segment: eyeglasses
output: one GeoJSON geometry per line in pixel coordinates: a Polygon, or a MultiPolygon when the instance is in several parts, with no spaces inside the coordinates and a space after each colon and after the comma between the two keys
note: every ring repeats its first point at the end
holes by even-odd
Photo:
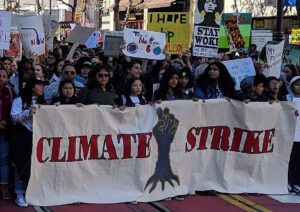
{"type": "Polygon", "coordinates": [[[73,71],[65,71],[64,74],[67,75],[75,75],[77,73],[73,71]]]}
{"type": "Polygon", "coordinates": [[[100,78],[104,78],[102,77],[108,78],[109,76],[109,74],[99,74],[97,76],[100,78]]]}

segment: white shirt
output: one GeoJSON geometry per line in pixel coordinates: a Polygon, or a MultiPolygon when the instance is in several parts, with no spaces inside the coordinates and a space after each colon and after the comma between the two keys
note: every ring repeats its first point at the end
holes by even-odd
{"type": "MultiPolygon", "coordinates": [[[[33,126],[32,117],[30,117],[30,109],[23,109],[23,106],[21,97],[19,97],[15,99],[12,104],[11,115],[12,121],[13,119],[14,124],[18,123],[22,125],[32,132],[33,126]]],[[[36,99],[32,99],[32,105],[35,105],[36,103],[36,99]]]]}

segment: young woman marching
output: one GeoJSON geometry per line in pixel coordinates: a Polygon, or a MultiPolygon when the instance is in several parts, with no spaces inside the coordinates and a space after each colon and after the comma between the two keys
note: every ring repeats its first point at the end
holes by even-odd
{"type": "Polygon", "coordinates": [[[43,96],[43,93],[45,81],[41,81],[35,77],[31,77],[31,78],[27,80],[25,88],[19,97],[14,100],[11,111],[11,117],[15,125],[14,128],[14,136],[12,140],[12,145],[13,161],[16,168],[15,179],[15,190],[16,196],[15,203],[21,207],[27,207],[28,205],[24,197],[27,185],[30,175],[30,162],[32,150],[32,139],[33,121],[32,123],[33,116],[37,109],[37,105],[46,104],[46,102],[43,96]]]}

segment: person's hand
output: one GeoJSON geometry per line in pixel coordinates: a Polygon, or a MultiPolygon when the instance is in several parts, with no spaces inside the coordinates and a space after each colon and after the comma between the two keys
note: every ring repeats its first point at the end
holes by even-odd
{"type": "Polygon", "coordinates": [[[297,116],[299,116],[299,111],[297,109],[295,112],[295,116],[299,117],[297,116]]]}
{"type": "Polygon", "coordinates": [[[78,103],[77,102],[76,107],[84,107],[84,104],[80,103],[78,103]]]}
{"type": "Polygon", "coordinates": [[[60,106],[60,102],[57,102],[53,104],[57,107],[60,106]]]}
{"type": "Polygon", "coordinates": [[[122,50],[126,48],[126,42],[124,40],[120,45],[120,49],[122,50]]]}
{"type": "Polygon", "coordinates": [[[8,123],[4,120],[0,122],[0,130],[2,130],[6,129],[7,124],[8,123]]]}
{"type": "Polygon", "coordinates": [[[157,104],[161,104],[162,102],[162,100],[156,100],[155,103],[157,104]]]}
{"type": "Polygon", "coordinates": [[[29,113],[29,116],[31,119],[36,112],[37,111],[37,107],[36,106],[32,106],[29,113]]]}
{"type": "Polygon", "coordinates": [[[195,97],[193,97],[192,100],[194,102],[198,102],[199,100],[199,98],[195,97]]]}
{"type": "Polygon", "coordinates": [[[128,107],[124,106],[120,106],[119,109],[121,111],[123,111],[128,107]]]}
{"type": "Polygon", "coordinates": [[[251,100],[249,99],[245,99],[243,102],[247,104],[251,102],[251,100]]]}
{"type": "Polygon", "coordinates": [[[231,99],[227,97],[224,97],[225,100],[229,102],[231,102],[231,99]]]}

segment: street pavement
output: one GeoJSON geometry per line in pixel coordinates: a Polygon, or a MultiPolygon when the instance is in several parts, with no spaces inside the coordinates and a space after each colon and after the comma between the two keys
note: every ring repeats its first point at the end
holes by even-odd
{"type": "MultiPolygon", "coordinates": [[[[0,212],[40,212],[97,212],[101,211],[110,212],[140,212],[171,211],[182,212],[205,211],[220,211],[224,212],[247,211],[252,211],[257,212],[262,211],[266,212],[271,211],[298,212],[300,211],[300,203],[282,203],[266,195],[236,195],[218,194],[215,196],[208,196],[194,195],[186,196],[184,200],[167,200],[149,203],[141,203],[135,204],[131,203],[109,204],[74,204],[61,206],[47,207],[34,207],[30,206],[27,208],[20,208],[14,204],[13,200],[8,201],[0,200],[0,212]]],[[[300,196],[295,198],[300,202],[300,196]]]]}

